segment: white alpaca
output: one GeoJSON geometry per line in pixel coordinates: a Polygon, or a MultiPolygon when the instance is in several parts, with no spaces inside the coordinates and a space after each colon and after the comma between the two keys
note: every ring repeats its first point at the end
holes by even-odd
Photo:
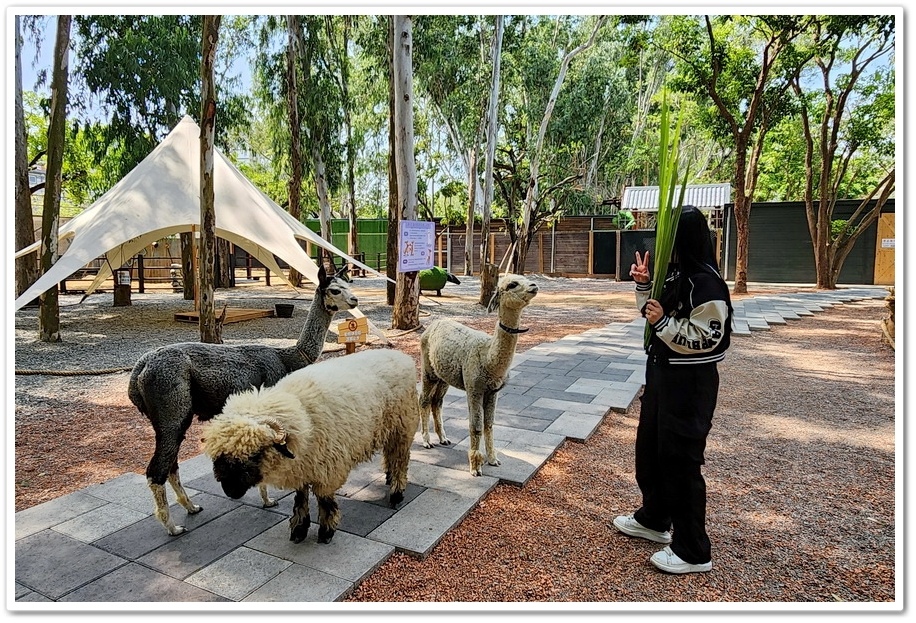
{"type": "Polygon", "coordinates": [[[450,445],[443,429],[441,411],[444,396],[450,386],[466,391],[469,419],[470,446],[468,453],[471,475],[482,476],[483,457],[479,450],[481,433],[484,437],[487,463],[496,466],[500,465],[493,443],[493,424],[498,391],[504,386],[515,351],[519,334],[528,330],[519,328],[521,312],[538,292],[538,286],[523,276],[508,273],[499,280],[496,291],[487,307],[489,313],[498,307],[498,322],[492,336],[449,319],[439,319],[432,322],[421,337],[421,376],[420,411],[424,446],[430,448],[428,421],[430,410],[441,445],[450,445]]]}
{"type": "Polygon", "coordinates": [[[253,486],[264,483],[283,489],[296,489],[289,539],[297,543],[305,539],[310,525],[308,498],[310,486],[317,498],[319,514],[318,542],[329,543],[338,525],[340,516],[334,493],[345,483],[355,464],[370,460],[375,451],[381,450],[391,506],[395,507],[403,501],[411,446],[418,425],[417,366],[411,356],[396,350],[373,349],[320,362],[291,373],[272,386],[234,394],[227,399],[222,412],[204,426],[204,450],[213,461],[213,474],[229,497],[239,499],[253,486]]]}

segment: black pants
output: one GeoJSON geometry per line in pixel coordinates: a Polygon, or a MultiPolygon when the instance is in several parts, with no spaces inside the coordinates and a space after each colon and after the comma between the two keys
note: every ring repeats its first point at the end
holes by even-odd
{"type": "Polygon", "coordinates": [[[660,531],[673,530],[671,548],[683,561],[693,564],[702,564],[711,561],[711,546],[705,527],[706,503],[706,484],[701,472],[706,444],[717,399],[719,379],[716,363],[693,365],[668,365],[649,362],[646,368],[646,382],[643,394],[635,448],[635,464],[636,480],[642,494],[642,506],[635,514],[635,519],[645,527],[660,531]]]}

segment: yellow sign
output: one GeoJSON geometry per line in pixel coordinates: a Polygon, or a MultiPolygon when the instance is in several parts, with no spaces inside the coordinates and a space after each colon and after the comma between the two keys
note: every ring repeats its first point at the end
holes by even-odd
{"type": "Polygon", "coordinates": [[[366,343],[368,334],[368,321],[366,317],[348,319],[338,324],[338,343],[366,343]]]}

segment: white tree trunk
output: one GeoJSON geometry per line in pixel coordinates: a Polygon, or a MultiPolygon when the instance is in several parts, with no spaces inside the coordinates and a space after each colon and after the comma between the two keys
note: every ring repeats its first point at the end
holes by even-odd
{"type": "Polygon", "coordinates": [[[493,206],[493,164],[496,159],[497,124],[499,112],[497,107],[499,103],[500,63],[502,58],[503,38],[503,15],[497,15],[491,57],[493,65],[493,71],[490,83],[490,101],[487,107],[487,152],[484,164],[484,184],[480,242],[480,300],[489,300],[496,286],[492,279],[487,279],[485,275],[492,275],[483,269],[489,259],[490,243],[490,216],[493,206]]]}
{"type": "Polygon", "coordinates": [[[546,106],[539,128],[535,146],[531,154],[530,163],[529,181],[522,216],[522,223],[519,229],[515,251],[515,256],[511,264],[513,271],[523,275],[529,240],[529,233],[538,203],[539,195],[538,181],[540,162],[543,152],[544,139],[561,88],[564,82],[571,61],[578,55],[593,45],[597,34],[606,21],[606,16],[601,16],[597,21],[588,40],[567,53],[562,59],[556,80],[546,106]]]}
{"type": "MultiPolygon", "coordinates": [[[[396,15],[394,19],[394,35],[393,76],[395,87],[395,154],[400,214],[399,222],[416,220],[417,192],[417,175],[414,148],[412,45],[412,17],[396,15]]],[[[403,272],[398,273],[395,301],[392,317],[392,329],[412,329],[419,326],[419,296],[417,271],[407,273],[403,272]]]]}

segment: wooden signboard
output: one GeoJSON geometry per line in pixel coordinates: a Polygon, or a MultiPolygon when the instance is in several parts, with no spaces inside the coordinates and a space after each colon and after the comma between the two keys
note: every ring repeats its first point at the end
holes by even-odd
{"type": "Polygon", "coordinates": [[[350,318],[338,324],[338,344],[346,344],[347,349],[347,353],[355,352],[355,347],[357,343],[366,343],[368,334],[368,320],[364,317],[359,318],[350,318]]]}

